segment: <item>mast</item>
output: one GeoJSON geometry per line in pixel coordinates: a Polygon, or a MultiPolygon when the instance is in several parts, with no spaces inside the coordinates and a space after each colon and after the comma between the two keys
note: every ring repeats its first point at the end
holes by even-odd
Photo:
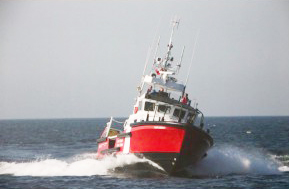
{"type": "Polygon", "coordinates": [[[164,67],[167,68],[168,66],[168,62],[170,59],[171,52],[172,46],[173,48],[172,42],[174,31],[176,26],[178,27],[180,20],[181,19],[176,19],[172,21],[172,29],[169,42],[168,47],[168,49],[164,64],[164,67]]]}
{"type": "Polygon", "coordinates": [[[143,91],[145,83],[147,83],[152,86],[160,86],[165,90],[169,89],[182,92],[184,91],[184,86],[182,83],[178,83],[176,78],[175,77],[176,74],[178,74],[182,63],[185,46],[183,46],[181,54],[179,61],[176,61],[176,65],[173,66],[174,57],[171,56],[171,50],[173,46],[172,42],[174,34],[176,27],[177,29],[180,22],[180,20],[175,18],[172,22],[170,35],[169,42],[167,47],[167,51],[164,56],[163,58],[158,58],[157,55],[159,49],[160,37],[158,38],[153,57],[154,55],[153,63],[151,71],[149,75],[145,75],[146,70],[149,59],[151,53],[151,47],[149,48],[143,72],[142,79],[142,80],[138,88],[137,88],[139,93],[138,97],[140,97],[143,91]]]}

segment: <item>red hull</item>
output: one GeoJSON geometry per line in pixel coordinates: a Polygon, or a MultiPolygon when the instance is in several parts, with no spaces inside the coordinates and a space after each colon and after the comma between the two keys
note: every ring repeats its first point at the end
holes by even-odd
{"type": "Polygon", "coordinates": [[[170,174],[180,171],[184,168],[196,162],[205,156],[207,150],[213,145],[213,141],[209,134],[197,127],[191,125],[187,125],[179,123],[157,122],[141,122],[130,125],[132,128],[130,133],[122,134],[119,135],[114,139],[103,138],[98,140],[99,144],[98,153],[98,159],[108,154],[119,154],[123,152],[125,143],[125,137],[130,137],[129,146],[129,153],[135,154],[139,156],[143,156],[155,162],[165,169],[170,174]]]}
{"type": "Polygon", "coordinates": [[[165,153],[179,153],[182,145],[183,137],[184,139],[185,130],[181,128],[172,127],[168,127],[160,125],[156,126],[157,125],[140,125],[142,126],[133,127],[131,131],[132,134],[130,146],[130,153],[150,153],[154,152],[165,153]]]}

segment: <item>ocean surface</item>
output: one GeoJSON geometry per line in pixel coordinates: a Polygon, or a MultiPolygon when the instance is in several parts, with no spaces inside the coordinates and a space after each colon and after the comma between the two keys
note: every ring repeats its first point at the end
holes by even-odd
{"type": "Polygon", "coordinates": [[[95,160],[97,146],[96,141],[103,129],[105,124],[110,119],[67,119],[45,120],[0,120],[0,188],[131,188],[289,188],[289,117],[208,117],[205,124],[210,130],[215,142],[214,146],[208,151],[208,156],[196,165],[188,168],[187,173],[181,177],[172,177],[158,171],[158,166],[147,160],[138,158],[132,155],[115,157],[108,157],[102,160],[95,160]],[[147,164],[143,168],[135,165],[140,163],[147,164]]]}

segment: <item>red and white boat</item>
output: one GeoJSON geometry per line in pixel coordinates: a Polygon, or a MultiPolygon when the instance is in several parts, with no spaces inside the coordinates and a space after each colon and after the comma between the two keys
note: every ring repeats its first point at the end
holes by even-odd
{"type": "MultiPolygon", "coordinates": [[[[174,20],[167,51],[164,58],[154,57],[152,68],[147,75],[143,74],[141,85],[138,88],[139,94],[134,105],[133,112],[129,117],[122,125],[122,129],[112,128],[113,122],[119,122],[111,118],[97,142],[98,143],[97,158],[102,158],[108,155],[133,154],[137,156],[144,157],[156,163],[164,169],[167,173],[171,175],[183,170],[190,165],[194,164],[206,156],[206,152],[213,144],[213,139],[209,134],[209,130],[204,130],[204,117],[201,111],[196,107],[196,103],[192,106],[185,91],[187,85],[177,81],[176,77],[180,70],[184,49],[183,48],[180,60],[173,67],[174,59],[171,54],[172,46],[172,39],[176,25],[180,22],[174,20]]],[[[155,54],[157,54],[159,44],[157,45],[155,54]]],[[[147,60],[144,72],[145,73],[147,65],[147,60]]]]}

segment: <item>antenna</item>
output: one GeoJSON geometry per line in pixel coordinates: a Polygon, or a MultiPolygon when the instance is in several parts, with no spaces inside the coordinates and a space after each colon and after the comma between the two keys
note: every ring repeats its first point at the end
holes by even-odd
{"type": "Polygon", "coordinates": [[[144,76],[147,66],[151,51],[151,47],[150,45],[147,53],[147,55],[145,65],[142,76],[141,86],[136,88],[138,89],[140,96],[143,89],[144,83],[143,79],[144,81],[144,76]]]}
{"type": "MultiPolygon", "coordinates": [[[[152,45],[153,47],[153,44],[150,46],[149,47],[147,54],[146,61],[145,60],[145,65],[142,76],[141,86],[138,86],[137,89],[139,92],[139,94],[140,96],[143,89],[144,85],[144,78],[145,74],[144,76],[147,67],[148,61],[149,61],[152,49],[151,47],[152,45]]],[[[157,37],[157,32],[158,32],[161,20],[160,18],[158,25],[158,26],[155,32],[155,36],[153,41],[155,41],[156,35],[157,37]]]]}
{"type": "Polygon", "coordinates": [[[171,21],[172,23],[172,30],[170,38],[169,45],[171,45],[174,31],[174,29],[177,25],[177,30],[180,22],[180,18],[179,20],[175,15],[175,18],[171,21]]]}
{"type": "Polygon", "coordinates": [[[151,47],[150,45],[147,53],[146,62],[145,60],[145,65],[142,76],[144,76],[148,62],[150,55],[151,51],[151,47]]]}
{"type": "Polygon", "coordinates": [[[183,47],[180,59],[179,63],[177,65],[177,73],[178,73],[180,69],[183,56],[185,48],[185,46],[183,46],[183,47]]]}
{"type": "Polygon", "coordinates": [[[195,49],[199,34],[199,29],[196,36],[195,44],[194,42],[194,44],[192,56],[191,61],[188,72],[185,84],[185,88],[186,87],[188,80],[190,72],[191,66],[192,65],[195,52],[195,49]]]}
{"type": "MultiPolygon", "coordinates": [[[[158,33],[159,31],[162,18],[163,17],[160,17],[157,28],[156,29],[153,41],[151,46],[153,47],[158,33]]],[[[155,60],[158,49],[160,40],[160,35],[157,43],[157,46],[155,52],[155,56],[154,54],[153,61],[156,61],[155,60]]],[[[152,64],[154,65],[155,63],[155,62],[152,64]]]]}
{"type": "MultiPolygon", "coordinates": [[[[154,56],[154,61],[155,61],[157,53],[159,47],[160,39],[162,37],[159,36],[156,48],[154,56]]],[[[155,62],[154,63],[155,65],[155,62]]]]}

